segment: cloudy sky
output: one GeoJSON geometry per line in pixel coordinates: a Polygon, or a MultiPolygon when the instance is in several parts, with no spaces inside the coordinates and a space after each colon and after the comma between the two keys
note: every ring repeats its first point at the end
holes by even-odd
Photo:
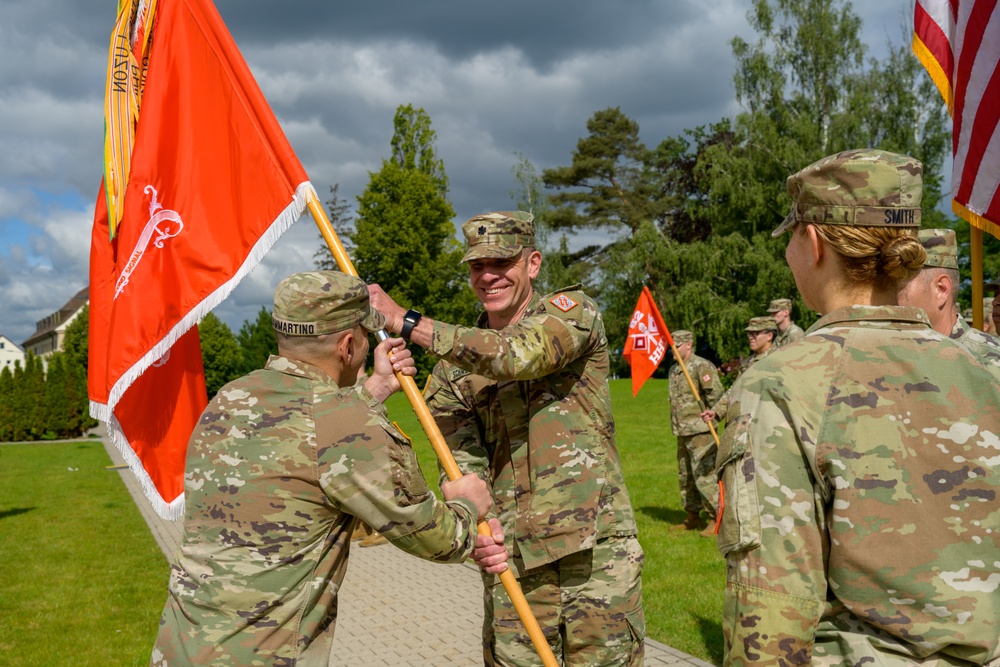
{"type": "MultiPolygon", "coordinates": [[[[647,145],[737,112],[732,81],[734,65],[728,41],[735,35],[753,36],[746,19],[751,0],[548,0],[489,2],[379,0],[375,2],[216,0],[217,6],[320,195],[336,182],[352,206],[388,153],[394,112],[401,103],[425,108],[437,134],[437,151],[448,173],[457,223],[479,212],[512,206],[514,153],[526,156],[538,169],[567,164],[594,111],[615,106],[638,122],[647,145]]],[[[87,283],[90,226],[102,168],[103,100],[108,47],[116,0],[4,0],[0,5],[0,332],[20,344],[34,332],[35,322],[58,308],[87,283]]],[[[270,301],[275,283],[292,271],[311,268],[319,237],[312,220],[305,216],[286,233],[266,259],[216,311],[234,330],[270,301]]],[[[855,1],[871,56],[884,55],[887,42],[901,43],[913,0],[855,1]]]]}

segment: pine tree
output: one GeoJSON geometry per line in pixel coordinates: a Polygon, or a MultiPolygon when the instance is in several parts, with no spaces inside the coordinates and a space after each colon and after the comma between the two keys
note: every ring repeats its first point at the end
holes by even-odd
{"type": "Polygon", "coordinates": [[[67,410],[68,398],[66,392],[66,374],[64,361],[65,353],[57,352],[48,357],[44,388],[44,399],[41,422],[42,438],[47,439],[66,438],[70,430],[67,410]]]}
{"type": "Polygon", "coordinates": [[[14,380],[14,376],[9,366],[5,365],[0,371],[0,442],[10,441],[14,440],[13,436],[14,418],[14,407],[13,402],[15,389],[14,380]]]}
{"type": "Polygon", "coordinates": [[[84,306],[74,319],[67,327],[63,341],[62,348],[66,355],[64,360],[67,376],[72,378],[75,383],[75,388],[67,387],[68,400],[75,400],[79,407],[69,408],[72,414],[78,415],[79,422],[78,429],[81,434],[96,426],[98,422],[89,415],[88,378],[88,364],[89,306],[84,306]]]}
{"type": "Polygon", "coordinates": [[[25,418],[25,429],[26,439],[37,440],[43,438],[46,431],[47,409],[45,397],[45,373],[42,359],[30,352],[26,356],[25,370],[21,379],[22,385],[21,395],[23,402],[25,418]]]}

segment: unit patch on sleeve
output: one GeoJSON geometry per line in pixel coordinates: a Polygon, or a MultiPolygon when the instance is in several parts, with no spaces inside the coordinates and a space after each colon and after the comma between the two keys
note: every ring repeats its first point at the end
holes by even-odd
{"type": "Polygon", "coordinates": [[[549,301],[549,302],[564,312],[568,312],[573,308],[579,304],[564,294],[560,294],[549,301]]]}
{"type": "Polygon", "coordinates": [[[711,381],[711,377],[710,375],[706,373],[702,378],[703,383],[707,383],[711,381]]]}

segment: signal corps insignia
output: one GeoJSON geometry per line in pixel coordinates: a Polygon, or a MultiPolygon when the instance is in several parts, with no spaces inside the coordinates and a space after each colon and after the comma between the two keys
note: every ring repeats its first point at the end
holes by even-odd
{"type": "Polygon", "coordinates": [[[559,294],[559,295],[551,299],[550,302],[551,303],[564,312],[568,312],[573,308],[579,304],[564,294],[559,294]]]}

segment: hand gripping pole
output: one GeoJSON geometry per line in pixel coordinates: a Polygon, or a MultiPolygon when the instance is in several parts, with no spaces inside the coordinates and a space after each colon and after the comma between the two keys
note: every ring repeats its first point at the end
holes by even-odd
{"type": "MultiPolygon", "coordinates": [[[[679,353],[673,340],[671,338],[671,348],[674,358],[679,364],[686,378],[690,388],[696,400],[705,410],[709,408],[703,401],[699,393],[695,384],[692,379],[686,366],[679,353]]],[[[715,441],[717,447],[720,446],[720,441],[714,426],[711,422],[707,422],[710,431],[715,441]]]]}
{"type": "MultiPolygon", "coordinates": [[[[396,376],[431,444],[449,480],[455,480],[462,476],[455,460],[432,416],[413,378],[397,373],[396,376]]],[[[507,568],[499,577],[545,667],[559,667],[557,662],[519,585],[511,570],[507,568]]],[[[326,241],[340,270],[352,276],[359,276],[355,268],[314,191],[310,191],[307,202],[308,208],[322,235],[326,241]]],[[[491,530],[484,520],[478,524],[478,532],[482,535],[491,535],[491,530]]],[[[382,341],[389,336],[382,330],[375,335],[382,341]]]]}

